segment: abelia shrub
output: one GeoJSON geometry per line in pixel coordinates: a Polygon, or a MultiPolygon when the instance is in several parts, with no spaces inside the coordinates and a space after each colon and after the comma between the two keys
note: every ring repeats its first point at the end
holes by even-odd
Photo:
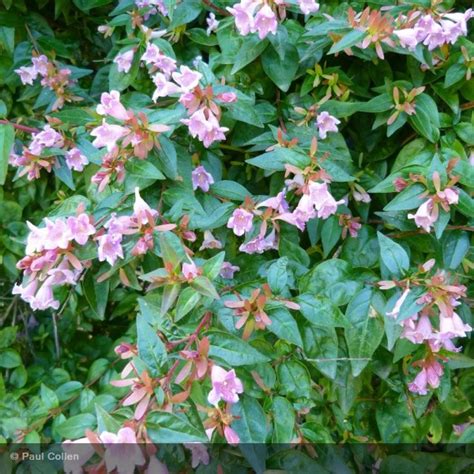
{"type": "MultiPolygon", "coordinates": [[[[122,0],[2,1],[0,15],[0,346],[0,437],[9,449],[38,450],[37,444],[63,447],[64,472],[202,472],[271,471],[336,472],[335,464],[386,472],[424,471],[427,464],[421,445],[440,453],[429,461],[433,472],[452,462],[461,470],[471,467],[465,443],[474,441],[473,411],[474,349],[472,342],[472,232],[474,228],[474,116],[472,8],[464,1],[359,2],[273,1],[122,0]],[[417,444],[412,450],[396,451],[401,443],[417,444]],[[336,443],[347,443],[344,451],[330,448],[336,443]],[[381,442],[379,449],[359,447],[381,442]]],[[[11,459],[33,470],[34,458],[14,455],[11,459]]]]}

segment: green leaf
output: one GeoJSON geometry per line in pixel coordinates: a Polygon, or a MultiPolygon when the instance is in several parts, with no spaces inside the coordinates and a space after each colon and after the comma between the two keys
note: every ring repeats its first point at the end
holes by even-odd
{"type": "Polygon", "coordinates": [[[267,277],[268,283],[271,289],[274,294],[278,294],[282,293],[285,288],[287,284],[288,278],[288,273],[287,269],[288,263],[288,257],[282,257],[272,264],[269,268],[267,272],[267,277]]]}
{"type": "Polygon", "coordinates": [[[78,381],[69,381],[59,386],[56,390],[56,395],[60,402],[64,402],[73,398],[79,395],[79,394],[83,388],[83,384],[78,381]]]}
{"type": "Polygon", "coordinates": [[[171,232],[165,232],[159,234],[159,239],[161,255],[162,258],[165,263],[170,263],[175,269],[186,257],[186,255],[182,244],[178,236],[171,232]]]}
{"type": "Polygon", "coordinates": [[[190,286],[198,292],[203,295],[215,299],[219,299],[219,295],[216,290],[214,286],[208,278],[204,276],[199,276],[190,281],[190,286]]]}
{"type": "Polygon", "coordinates": [[[401,246],[378,231],[377,235],[380,248],[380,259],[388,269],[394,277],[402,277],[409,268],[410,264],[408,255],[402,246],[401,246]]]}
{"type": "Polygon", "coordinates": [[[15,136],[15,132],[13,126],[8,124],[0,124],[0,185],[4,185],[6,177],[10,153],[13,145],[15,136]]]}
{"type": "Polygon", "coordinates": [[[177,414],[160,411],[155,411],[148,416],[147,421],[147,433],[152,441],[157,444],[182,443],[207,443],[208,439],[204,430],[202,424],[197,425],[195,420],[191,421],[185,414],[177,414]]]}
{"type": "Polygon", "coordinates": [[[141,360],[146,364],[150,371],[150,376],[155,377],[161,374],[163,366],[167,361],[167,354],[164,344],[158,336],[156,330],[148,323],[141,313],[137,318],[137,338],[138,354],[141,360]]]}
{"type": "Polygon", "coordinates": [[[20,355],[15,350],[11,349],[7,349],[7,350],[0,352],[0,367],[6,368],[8,369],[17,367],[21,365],[22,361],[20,355]]]}
{"type": "Polygon", "coordinates": [[[271,411],[273,415],[273,427],[274,427],[272,439],[272,443],[290,443],[294,437],[294,427],[296,419],[295,411],[291,403],[285,398],[278,396],[273,399],[271,407],[271,411]]]}
{"type": "Polygon", "coordinates": [[[265,413],[257,400],[251,396],[242,395],[240,401],[232,406],[232,415],[236,417],[235,421],[233,422],[232,427],[237,433],[239,436],[241,443],[264,443],[268,432],[265,413]]]}
{"type": "Polygon", "coordinates": [[[448,88],[455,84],[464,78],[466,74],[467,70],[466,66],[463,64],[459,64],[457,63],[450,66],[447,71],[445,76],[444,85],[445,88],[448,88]]]}
{"type": "Polygon", "coordinates": [[[177,322],[189,313],[193,309],[197,307],[201,299],[201,295],[197,291],[190,287],[183,290],[180,294],[177,301],[176,305],[175,316],[174,321],[177,322]]]}
{"type": "Polygon", "coordinates": [[[302,347],[303,344],[297,323],[289,311],[285,308],[276,308],[268,311],[268,315],[272,322],[266,329],[271,332],[278,336],[278,337],[296,345],[302,347]]]}
{"type": "Polygon", "coordinates": [[[384,326],[382,321],[372,306],[372,301],[374,294],[371,289],[367,288],[362,290],[350,301],[346,311],[346,318],[350,324],[345,330],[345,337],[351,359],[352,372],[353,376],[358,376],[366,366],[383,338],[384,330],[384,326]]]}
{"type": "Polygon", "coordinates": [[[300,312],[304,317],[308,321],[314,326],[326,328],[339,327],[345,327],[346,323],[344,316],[337,306],[328,298],[323,296],[314,296],[310,294],[302,294],[297,297],[296,301],[300,306],[300,312]]]}
{"type": "Polygon", "coordinates": [[[288,360],[277,367],[277,372],[280,388],[280,393],[294,399],[303,398],[308,398],[310,394],[311,380],[308,371],[304,365],[298,361],[294,360],[288,360]]]}
{"type": "Polygon", "coordinates": [[[349,263],[338,259],[332,259],[321,263],[312,269],[300,279],[300,292],[318,296],[324,296],[330,299],[335,305],[340,306],[346,304],[357,291],[362,286],[353,273],[349,263]]]}
{"type": "Polygon", "coordinates": [[[84,295],[92,311],[91,315],[93,319],[104,320],[108,299],[109,293],[110,281],[108,280],[98,283],[95,275],[88,271],[82,282],[82,287],[84,295]]]}
{"type": "Polygon", "coordinates": [[[263,473],[265,470],[266,448],[264,444],[266,440],[267,432],[267,422],[265,413],[257,400],[252,397],[243,395],[240,402],[232,406],[232,415],[235,416],[235,420],[232,424],[232,428],[236,432],[240,439],[240,450],[252,467],[256,473],[263,473]]]}
{"type": "Polygon", "coordinates": [[[59,400],[55,392],[45,385],[41,384],[40,392],[41,400],[48,409],[48,410],[59,407],[59,400]]]}
{"type": "Polygon", "coordinates": [[[269,358],[259,352],[239,337],[214,329],[206,333],[209,338],[211,343],[209,351],[209,356],[220,359],[221,360],[231,367],[250,365],[268,362],[269,358]]]}
{"type": "Polygon", "coordinates": [[[104,408],[97,404],[95,404],[95,410],[97,421],[97,428],[99,433],[106,431],[113,433],[117,433],[121,427],[121,424],[110,415],[104,408]]]}
{"type": "Polygon", "coordinates": [[[425,200],[419,196],[426,190],[424,186],[420,184],[415,184],[408,187],[401,192],[391,201],[384,207],[384,211],[392,211],[411,210],[419,207],[425,200]]]}
{"type": "Polygon", "coordinates": [[[256,35],[250,35],[245,37],[239,49],[235,58],[233,67],[230,74],[235,74],[253,61],[259,56],[261,55],[268,45],[268,41],[264,40],[263,41],[256,35]]]}
{"type": "Polygon", "coordinates": [[[278,88],[285,92],[288,90],[298,70],[299,60],[298,50],[288,41],[283,47],[284,54],[282,56],[282,51],[277,52],[273,46],[266,49],[263,53],[261,57],[263,69],[267,75],[278,88]]]}
{"type": "Polygon", "coordinates": [[[302,326],[303,343],[305,359],[311,362],[325,375],[331,379],[335,379],[337,370],[338,346],[338,338],[335,328],[330,326],[317,326],[307,323],[302,326]]]}
{"type": "Polygon", "coordinates": [[[206,277],[212,280],[216,279],[220,272],[225,258],[225,252],[223,251],[217,254],[213,257],[205,262],[202,267],[203,273],[206,277]]]}
{"type": "Polygon", "coordinates": [[[342,39],[337,42],[333,44],[328,53],[329,54],[334,54],[343,50],[351,47],[355,45],[363,40],[367,34],[367,31],[362,31],[358,29],[355,29],[344,35],[342,39]]]}
{"type": "Polygon", "coordinates": [[[155,167],[152,163],[146,160],[134,159],[127,161],[126,166],[127,174],[132,176],[138,178],[153,180],[162,180],[166,179],[162,172],[155,167]]]}
{"type": "Polygon", "coordinates": [[[248,163],[261,169],[272,171],[281,171],[285,170],[285,164],[291,164],[301,169],[303,169],[310,164],[310,158],[306,155],[293,149],[289,148],[276,147],[275,149],[271,151],[245,161],[248,163]]]}
{"type": "Polygon", "coordinates": [[[210,191],[220,197],[236,201],[244,201],[247,196],[251,196],[251,194],[245,187],[234,181],[223,180],[211,185],[210,191]]]}
{"type": "Polygon", "coordinates": [[[85,430],[88,429],[93,430],[96,426],[96,420],[95,416],[89,413],[85,413],[70,417],[56,428],[57,432],[65,439],[77,439],[85,436],[85,430]]]}
{"type": "Polygon", "coordinates": [[[341,226],[339,224],[339,220],[337,216],[333,215],[324,221],[322,229],[322,242],[323,246],[324,256],[326,258],[339,240],[341,236],[342,230],[341,226]]]}

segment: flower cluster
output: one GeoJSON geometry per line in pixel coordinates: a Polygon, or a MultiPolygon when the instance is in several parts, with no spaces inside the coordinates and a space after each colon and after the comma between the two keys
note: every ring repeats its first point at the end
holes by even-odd
{"type": "Polygon", "coordinates": [[[139,237],[131,251],[132,256],[144,255],[150,250],[154,248],[154,231],[166,231],[174,229],[177,226],[168,223],[157,225],[156,221],[159,215],[157,211],[153,209],[141,198],[138,187],[135,190],[135,200],[133,208],[133,214],[130,216],[125,215],[121,216],[113,215],[104,225],[106,232],[97,237],[98,247],[98,257],[99,261],[106,261],[113,266],[118,258],[124,259],[124,254],[122,243],[124,235],[130,236],[139,234],[139,237]]]}
{"type": "Polygon", "coordinates": [[[21,285],[14,285],[13,294],[19,294],[24,301],[28,302],[33,310],[44,310],[48,308],[58,309],[60,302],[54,298],[53,288],[57,286],[70,285],[75,285],[79,278],[86,262],[81,262],[74,252],[76,246],[84,246],[95,233],[96,229],[91,221],[91,217],[79,209],[77,216],[71,216],[66,219],[60,218],[53,220],[46,218],[44,222],[45,227],[37,227],[28,222],[30,232],[27,238],[26,251],[26,256],[18,262],[17,268],[24,272],[24,277],[21,285]]]}
{"type": "Polygon", "coordinates": [[[169,130],[169,126],[161,124],[150,124],[146,115],[141,112],[136,114],[132,111],[125,108],[121,102],[119,92],[114,90],[109,93],[102,93],[101,101],[96,110],[99,115],[104,116],[101,125],[94,128],[90,133],[95,138],[92,144],[98,148],[105,148],[107,152],[102,159],[102,167],[92,178],[92,182],[97,184],[101,192],[113,178],[122,183],[125,176],[125,164],[131,158],[136,157],[140,159],[145,159],[153,148],[160,146],[158,139],[160,134],[169,130]],[[119,123],[108,123],[107,118],[119,123]]]}
{"type": "Polygon", "coordinates": [[[73,146],[68,149],[70,142],[66,140],[63,135],[52,128],[50,124],[43,126],[43,130],[33,133],[31,142],[28,147],[24,147],[21,156],[11,152],[9,161],[12,166],[21,168],[19,176],[27,175],[28,180],[34,180],[39,178],[42,169],[50,173],[58,163],[58,154],[64,154],[65,162],[66,166],[71,170],[82,171],[85,165],[89,162],[87,158],[77,147],[73,146]],[[47,151],[50,149],[61,149],[60,151],[56,150],[47,151]]]}
{"type": "Polygon", "coordinates": [[[455,310],[460,304],[460,298],[466,296],[466,286],[451,283],[449,275],[444,271],[437,271],[431,278],[427,274],[435,264],[433,258],[421,266],[417,274],[405,280],[399,281],[385,281],[379,282],[379,286],[385,290],[396,287],[404,288],[403,292],[396,301],[392,310],[386,314],[390,317],[402,319],[400,323],[403,329],[400,337],[408,340],[414,344],[424,344],[428,352],[423,360],[415,362],[414,366],[422,368],[413,382],[409,384],[409,389],[413,392],[423,395],[427,393],[428,385],[432,388],[437,388],[444,371],[443,367],[437,359],[446,360],[440,351],[457,352],[461,349],[454,346],[453,339],[460,337],[466,337],[466,333],[472,331],[471,325],[465,324],[455,310]],[[404,304],[416,288],[422,288],[426,291],[416,299],[417,309],[405,315],[404,304]]]}
{"type": "MultiPolygon", "coordinates": [[[[418,197],[421,199],[427,198],[418,208],[414,214],[409,213],[407,217],[414,220],[416,226],[423,229],[429,233],[436,222],[439,220],[440,210],[449,213],[451,205],[457,205],[459,201],[459,192],[454,186],[459,178],[456,176],[451,176],[450,171],[456,160],[449,162],[447,168],[449,179],[442,190],[442,184],[440,176],[438,172],[434,172],[432,178],[432,183],[435,191],[432,195],[429,191],[423,193],[418,197]]],[[[423,183],[427,188],[430,184],[424,176],[411,174],[409,180],[401,178],[395,180],[394,185],[397,190],[403,190],[411,183],[423,183]]]]}
{"type": "Polygon", "coordinates": [[[138,8],[143,9],[147,9],[146,12],[145,19],[147,19],[150,15],[154,15],[158,13],[164,16],[168,16],[168,11],[163,0],[135,0],[135,4],[138,8]]]}
{"type": "Polygon", "coordinates": [[[150,67],[149,71],[156,87],[152,98],[155,102],[160,98],[171,96],[179,96],[179,101],[187,110],[189,117],[180,121],[188,126],[191,136],[196,137],[208,148],[213,142],[226,139],[224,133],[228,131],[228,128],[220,126],[221,109],[214,99],[225,104],[236,102],[237,96],[233,93],[222,93],[214,96],[213,89],[209,86],[203,89],[198,85],[203,77],[201,73],[183,65],[177,70],[176,61],[161,52],[158,46],[150,42],[147,46],[146,50],[141,59],[150,67]]]}
{"type": "Polygon", "coordinates": [[[455,44],[459,37],[467,35],[467,23],[474,15],[474,11],[469,8],[466,12],[462,13],[457,12],[453,13],[445,13],[439,14],[437,18],[428,14],[420,17],[418,12],[414,12],[407,20],[408,25],[414,22],[413,26],[394,30],[393,32],[397,37],[401,46],[413,50],[420,44],[427,46],[430,51],[447,44],[455,44]]]}
{"type": "Polygon", "coordinates": [[[144,452],[138,442],[136,428],[132,425],[126,425],[118,429],[117,433],[107,431],[103,431],[99,434],[86,429],[86,437],[78,439],[74,441],[66,440],[61,444],[64,451],[64,472],[74,474],[83,472],[83,466],[96,455],[101,461],[94,467],[97,471],[102,470],[109,472],[115,471],[124,474],[133,474],[137,467],[148,465],[146,472],[157,472],[167,474],[168,470],[165,464],[158,460],[155,454],[156,449],[151,446],[144,452]]]}
{"type": "MultiPolygon", "coordinates": [[[[245,36],[251,33],[257,33],[259,38],[262,40],[270,34],[276,35],[278,24],[278,17],[284,19],[286,15],[286,5],[282,1],[268,2],[261,0],[242,0],[231,7],[226,8],[234,17],[235,25],[240,35],[245,36]]],[[[314,0],[298,0],[298,4],[300,9],[303,14],[308,15],[312,13],[316,13],[319,9],[319,4],[314,0]]]]}
{"type": "Polygon", "coordinates": [[[27,85],[33,85],[37,78],[41,76],[41,86],[51,89],[56,94],[56,100],[50,109],[55,110],[62,108],[65,102],[75,102],[83,100],[82,98],[74,95],[68,90],[75,82],[71,77],[72,72],[71,69],[57,66],[54,62],[50,61],[45,55],[40,55],[32,58],[32,65],[28,66],[23,66],[14,71],[19,75],[22,84],[27,85]]]}

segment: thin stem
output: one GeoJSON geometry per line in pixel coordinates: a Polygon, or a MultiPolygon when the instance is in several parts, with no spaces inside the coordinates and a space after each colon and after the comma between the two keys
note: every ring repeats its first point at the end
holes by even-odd
{"type": "Polygon", "coordinates": [[[58,330],[57,323],[57,317],[55,312],[52,316],[53,326],[54,339],[56,355],[56,360],[60,360],[60,346],[58,330]]]}
{"type": "Polygon", "coordinates": [[[214,10],[218,13],[223,16],[230,16],[230,13],[214,4],[211,0],[202,0],[203,3],[210,8],[214,10]]]}
{"type": "Polygon", "coordinates": [[[39,129],[15,123],[8,120],[2,120],[4,119],[0,120],[0,124],[12,125],[14,128],[27,133],[36,133],[40,131],[39,129]]]}

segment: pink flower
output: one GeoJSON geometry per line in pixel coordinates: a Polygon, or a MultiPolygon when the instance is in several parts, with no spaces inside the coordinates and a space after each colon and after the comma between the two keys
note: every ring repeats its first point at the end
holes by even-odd
{"type": "Polygon", "coordinates": [[[61,148],[64,144],[64,140],[61,134],[56,131],[48,124],[44,126],[43,130],[37,133],[33,134],[33,139],[29,146],[29,150],[36,155],[40,155],[44,147],[50,148],[54,147],[61,148]]]}
{"type": "Polygon", "coordinates": [[[82,467],[95,453],[94,447],[90,443],[89,438],[83,438],[72,441],[68,440],[64,441],[61,446],[65,454],[63,469],[66,474],[83,474],[84,471],[82,467]]]}
{"type": "Polygon", "coordinates": [[[240,208],[236,208],[229,219],[227,224],[227,228],[233,229],[234,235],[241,236],[252,229],[253,214],[247,210],[240,208]]]}
{"type": "Polygon", "coordinates": [[[160,54],[158,58],[156,60],[154,64],[154,66],[162,71],[168,79],[171,76],[172,72],[176,70],[177,66],[176,65],[176,60],[165,55],[161,54],[160,54]]]}
{"type": "Polygon", "coordinates": [[[68,217],[67,221],[67,225],[69,229],[72,240],[73,239],[80,245],[85,245],[88,240],[89,236],[93,235],[96,231],[95,227],[90,223],[90,219],[88,215],[83,213],[76,217],[68,217]]]}
{"type": "Polygon", "coordinates": [[[156,456],[157,455],[152,455],[149,460],[149,462],[145,472],[145,474],[169,474],[169,472],[167,466],[159,460],[156,456]]]}
{"type": "Polygon", "coordinates": [[[38,286],[38,279],[31,279],[26,286],[22,286],[15,283],[15,284],[12,290],[12,295],[19,295],[26,302],[31,303],[34,299],[35,294],[38,286]]]}
{"type": "Polygon", "coordinates": [[[210,230],[206,230],[205,232],[204,230],[204,239],[202,244],[200,248],[199,249],[200,251],[206,249],[222,249],[222,243],[214,237],[211,231],[210,230]]]}
{"type": "Polygon", "coordinates": [[[268,250],[274,249],[278,249],[278,243],[275,229],[271,229],[273,230],[265,237],[259,236],[243,244],[239,247],[239,251],[249,254],[253,254],[256,253],[261,254],[268,250]]]}
{"type": "Polygon", "coordinates": [[[130,216],[118,216],[118,218],[114,212],[111,217],[104,225],[110,234],[126,234],[135,233],[130,228],[134,225],[130,216]]]}
{"type": "Polygon", "coordinates": [[[30,305],[33,310],[45,310],[49,308],[58,309],[60,305],[60,302],[54,299],[52,287],[46,280],[36,294],[30,301],[30,305]]]}
{"type": "Polygon", "coordinates": [[[117,66],[117,70],[120,72],[127,73],[130,71],[132,64],[134,56],[134,50],[132,49],[127,51],[122,53],[122,52],[117,55],[114,59],[113,62],[118,65],[117,66]]]}
{"type": "Polygon", "coordinates": [[[159,47],[153,43],[148,43],[147,46],[145,53],[142,55],[141,60],[145,62],[147,64],[154,64],[158,60],[161,55],[161,53],[159,47]]]}
{"type": "Polygon", "coordinates": [[[124,258],[123,254],[123,250],[121,244],[122,239],[122,235],[118,234],[104,234],[98,238],[98,255],[99,261],[106,261],[113,266],[117,258],[124,258]]]}
{"type": "Polygon", "coordinates": [[[120,101],[120,92],[113,90],[109,93],[105,92],[101,94],[101,103],[97,105],[96,110],[98,114],[103,115],[108,115],[115,118],[119,120],[126,120],[129,118],[129,114],[125,108],[120,101]]]}
{"type": "Polygon", "coordinates": [[[234,445],[235,445],[239,444],[240,440],[240,439],[236,432],[229,426],[224,426],[224,434],[225,438],[229,444],[234,445]]]}
{"type": "Polygon", "coordinates": [[[433,205],[433,200],[430,198],[422,204],[420,206],[415,214],[408,214],[408,219],[414,219],[417,226],[423,228],[426,232],[430,232],[432,225],[437,221],[438,215],[438,207],[433,205]]]}
{"type": "Polygon", "coordinates": [[[288,211],[288,204],[285,198],[284,192],[279,192],[276,197],[272,197],[261,202],[255,208],[266,207],[276,210],[280,213],[284,213],[288,211]]]}
{"type": "Polygon", "coordinates": [[[237,95],[233,92],[225,92],[220,94],[219,94],[215,97],[219,100],[224,103],[234,103],[238,100],[237,95]]]}
{"type": "Polygon", "coordinates": [[[202,78],[202,74],[196,71],[191,70],[188,66],[180,66],[180,72],[175,72],[171,74],[174,80],[181,88],[183,92],[187,92],[192,90],[199,84],[199,80],[202,78]]]}
{"type": "Polygon", "coordinates": [[[254,0],[243,0],[239,3],[232,6],[234,7],[228,7],[226,8],[234,17],[236,27],[239,31],[240,35],[245,36],[254,31],[254,21],[253,14],[258,4],[258,2],[254,0]]]}
{"type": "Polygon", "coordinates": [[[213,365],[211,373],[211,379],[213,387],[208,396],[208,400],[210,404],[217,406],[220,400],[223,400],[228,403],[236,403],[240,400],[238,394],[243,393],[243,386],[241,380],[236,375],[234,369],[228,371],[216,365],[213,365]]]}
{"type": "Polygon", "coordinates": [[[69,169],[81,172],[84,168],[89,162],[86,156],[84,156],[78,148],[72,148],[66,153],[65,158],[66,164],[69,169]]]}
{"type": "Polygon", "coordinates": [[[31,66],[27,67],[28,66],[24,66],[17,69],[14,71],[18,74],[23,85],[33,85],[34,79],[35,81],[38,75],[38,72],[35,67],[31,66]]]}
{"type": "Polygon", "coordinates": [[[232,265],[230,262],[224,262],[221,268],[220,272],[220,276],[225,279],[233,279],[234,275],[235,272],[240,271],[240,267],[232,265]]]}
{"type": "Polygon", "coordinates": [[[401,308],[409,293],[410,293],[410,289],[406,288],[403,292],[402,294],[397,300],[392,311],[386,313],[388,317],[389,316],[394,318],[394,319],[398,318],[400,311],[401,308]]]}
{"type": "Polygon", "coordinates": [[[296,226],[299,230],[303,231],[305,230],[305,226],[308,221],[316,216],[316,214],[313,209],[308,210],[310,211],[300,209],[297,207],[292,213],[288,212],[278,215],[277,219],[287,222],[292,225],[296,226]]]}
{"type": "Polygon", "coordinates": [[[416,393],[420,395],[425,395],[428,393],[427,386],[427,374],[425,368],[423,368],[418,374],[415,378],[408,386],[409,390],[414,393],[416,393]]]}
{"type": "Polygon", "coordinates": [[[80,274],[80,271],[74,271],[69,265],[68,260],[63,259],[59,265],[55,268],[50,269],[48,272],[49,277],[45,280],[51,285],[64,285],[68,284],[71,285],[75,284],[77,279],[80,274]]]}
{"type": "Polygon", "coordinates": [[[200,272],[198,268],[194,262],[190,262],[192,263],[183,263],[182,266],[182,273],[185,279],[188,280],[192,280],[198,276],[200,272]]]}
{"type": "Polygon", "coordinates": [[[445,188],[444,190],[437,193],[438,197],[439,197],[445,201],[448,205],[458,204],[459,198],[458,192],[453,188],[445,188]]]}
{"type": "Polygon", "coordinates": [[[319,134],[321,139],[325,139],[328,132],[338,132],[338,128],[337,125],[341,123],[338,119],[330,115],[327,111],[322,111],[324,112],[319,113],[317,117],[316,124],[317,125],[319,134]]]}
{"type": "Polygon", "coordinates": [[[144,225],[149,222],[149,217],[153,219],[158,215],[157,211],[150,208],[150,206],[141,198],[138,186],[135,189],[135,200],[133,208],[134,216],[137,220],[139,224],[144,225]]]}
{"type": "Polygon", "coordinates": [[[184,443],[184,447],[190,450],[192,455],[191,467],[194,469],[198,467],[201,463],[204,465],[208,465],[210,460],[209,454],[207,448],[204,444],[200,443],[184,443]]]}
{"type": "Polygon", "coordinates": [[[46,250],[53,250],[57,248],[63,249],[67,249],[71,240],[72,240],[72,236],[69,228],[65,221],[61,219],[56,219],[54,222],[47,218],[45,218],[46,228],[46,232],[45,239],[43,245],[46,250]]]}
{"type": "Polygon", "coordinates": [[[192,182],[193,190],[200,188],[202,191],[207,192],[209,191],[210,185],[214,183],[214,180],[211,174],[207,172],[205,168],[201,165],[197,167],[192,171],[192,182]]]}
{"type": "Polygon", "coordinates": [[[301,10],[303,14],[307,15],[311,13],[314,13],[318,11],[320,7],[320,5],[313,0],[298,0],[298,3],[301,10]]]}
{"type": "Polygon", "coordinates": [[[118,474],[134,474],[136,466],[141,466],[145,463],[145,459],[139,445],[138,446],[135,433],[130,427],[120,428],[117,434],[105,431],[100,434],[99,437],[106,447],[105,457],[104,455],[108,473],[116,469],[118,474]]]}
{"type": "Polygon", "coordinates": [[[212,11],[207,19],[206,17],[206,22],[208,26],[206,32],[209,37],[211,33],[217,30],[219,23],[219,21],[217,21],[214,13],[212,11]]]}
{"type": "Polygon", "coordinates": [[[40,55],[40,56],[32,58],[32,63],[35,70],[42,76],[47,76],[48,72],[49,61],[46,55],[40,55]]]}
{"type": "Polygon", "coordinates": [[[92,136],[96,137],[92,143],[95,147],[99,148],[106,147],[108,152],[112,151],[116,145],[116,142],[121,138],[122,138],[130,132],[128,128],[117,125],[111,125],[107,123],[104,118],[101,126],[97,127],[90,132],[92,136]]]}
{"type": "Polygon", "coordinates": [[[418,322],[413,329],[405,326],[403,331],[401,337],[409,340],[414,344],[421,344],[423,341],[431,339],[433,336],[433,330],[429,316],[425,314],[420,317],[418,322]]]}
{"type": "Polygon", "coordinates": [[[401,46],[409,49],[414,50],[419,42],[418,37],[418,33],[417,29],[413,28],[407,28],[399,30],[394,30],[393,32],[399,40],[401,46]]]}
{"type": "Polygon", "coordinates": [[[466,332],[472,331],[471,325],[464,324],[460,317],[454,312],[453,312],[451,316],[446,315],[442,312],[440,312],[439,319],[439,325],[440,335],[444,335],[449,338],[460,337],[466,337],[466,332]]]}
{"type": "Polygon", "coordinates": [[[443,374],[444,370],[442,365],[433,358],[423,362],[421,371],[416,377],[412,383],[410,383],[408,387],[411,392],[417,393],[421,395],[427,395],[427,388],[428,384],[431,388],[437,388],[440,383],[440,378],[443,374]]]}
{"type": "Polygon", "coordinates": [[[215,141],[225,140],[224,132],[229,130],[225,127],[221,127],[215,115],[208,109],[206,109],[206,114],[204,109],[200,109],[191,115],[190,119],[182,119],[181,122],[188,126],[191,136],[198,138],[204,145],[207,148],[215,141]]]}
{"type": "Polygon", "coordinates": [[[315,207],[317,211],[318,217],[324,219],[328,218],[332,214],[336,213],[338,205],[344,203],[343,199],[336,201],[329,191],[326,183],[310,182],[309,187],[310,196],[312,203],[315,207]]]}
{"type": "Polygon", "coordinates": [[[46,237],[47,232],[48,232],[46,228],[40,228],[35,226],[31,222],[27,221],[26,223],[30,231],[28,235],[27,240],[25,252],[28,255],[38,252],[44,249],[44,241],[46,237]]]}
{"type": "Polygon", "coordinates": [[[275,35],[278,27],[278,22],[275,14],[268,4],[264,4],[264,6],[260,9],[255,17],[254,23],[254,27],[258,33],[259,38],[262,40],[270,33],[275,35]]]}
{"type": "Polygon", "coordinates": [[[156,86],[156,88],[152,96],[152,99],[155,103],[158,98],[162,97],[166,97],[170,95],[176,94],[181,92],[181,89],[174,83],[169,81],[163,73],[156,73],[153,77],[153,81],[156,86]]]}

